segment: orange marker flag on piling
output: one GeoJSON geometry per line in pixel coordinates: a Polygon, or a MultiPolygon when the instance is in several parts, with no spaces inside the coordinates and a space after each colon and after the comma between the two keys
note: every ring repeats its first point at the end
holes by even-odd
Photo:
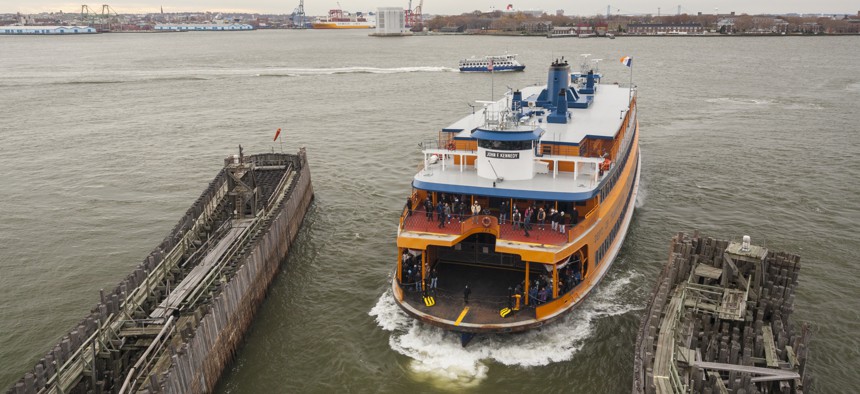
{"type": "Polygon", "coordinates": [[[282,129],[278,128],[274,137],[273,141],[276,141],[278,138],[281,132],[281,130],[282,129]]]}

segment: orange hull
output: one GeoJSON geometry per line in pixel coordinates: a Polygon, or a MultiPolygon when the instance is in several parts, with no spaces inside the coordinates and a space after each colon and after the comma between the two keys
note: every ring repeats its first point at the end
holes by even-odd
{"type": "Polygon", "coordinates": [[[375,27],[365,22],[319,22],[317,23],[312,23],[312,27],[315,29],[369,29],[375,27]]]}

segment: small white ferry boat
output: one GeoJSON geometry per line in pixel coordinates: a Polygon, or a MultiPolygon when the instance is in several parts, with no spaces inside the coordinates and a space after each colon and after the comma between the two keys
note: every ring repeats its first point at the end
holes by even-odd
{"type": "Polygon", "coordinates": [[[526,67],[516,59],[517,54],[507,54],[498,56],[487,56],[480,58],[473,57],[459,61],[459,70],[462,72],[491,72],[514,71],[523,71],[526,67]]]}

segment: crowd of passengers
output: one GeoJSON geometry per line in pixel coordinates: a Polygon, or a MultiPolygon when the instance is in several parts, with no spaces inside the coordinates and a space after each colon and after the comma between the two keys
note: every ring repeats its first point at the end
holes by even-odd
{"type": "MultiPolygon", "coordinates": [[[[523,230],[526,236],[535,228],[542,231],[548,228],[563,234],[578,223],[578,212],[574,204],[569,215],[562,211],[558,211],[548,204],[539,205],[535,204],[527,205],[522,212],[515,204],[512,210],[507,201],[502,201],[498,209],[499,225],[510,223],[513,228],[523,230]]],[[[423,210],[428,222],[437,221],[437,228],[443,228],[454,221],[461,223],[471,217],[476,223],[478,215],[494,215],[488,207],[482,207],[476,199],[470,206],[464,196],[450,195],[442,193],[435,206],[429,196],[422,203],[423,210]]],[[[411,216],[413,212],[413,207],[411,198],[406,199],[407,216],[411,216]]]]}
{"type": "MultiPolygon", "coordinates": [[[[421,254],[413,255],[404,251],[402,256],[401,273],[401,284],[408,290],[421,291],[421,269],[421,254]]],[[[437,285],[438,277],[437,271],[434,267],[431,271],[430,269],[425,279],[425,287],[429,290],[435,290],[437,285]]]]}

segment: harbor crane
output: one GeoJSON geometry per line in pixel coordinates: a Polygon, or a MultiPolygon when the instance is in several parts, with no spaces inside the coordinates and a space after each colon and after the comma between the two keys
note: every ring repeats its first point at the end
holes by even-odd
{"type": "Polygon", "coordinates": [[[409,0],[408,7],[405,13],[405,26],[410,27],[412,31],[421,31],[423,28],[423,0],[420,0],[418,5],[412,10],[412,0],[409,0]]]}
{"type": "Polygon", "coordinates": [[[300,0],[298,7],[295,9],[291,15],[291,27],[295,29],[304,29],[306,24],[306,16],[304,8],[304,0],[300,0]]]}
{"type": "Polygon", "coordinates": [[[122,21],[121,21],[118,13],[108,4],[102,4],[100,13],[93,8],[85,4],[81,6],[81,22],[97,29],[97,31],[108,31],[115,30],[116,26],[122,27],[122,21]]]}

